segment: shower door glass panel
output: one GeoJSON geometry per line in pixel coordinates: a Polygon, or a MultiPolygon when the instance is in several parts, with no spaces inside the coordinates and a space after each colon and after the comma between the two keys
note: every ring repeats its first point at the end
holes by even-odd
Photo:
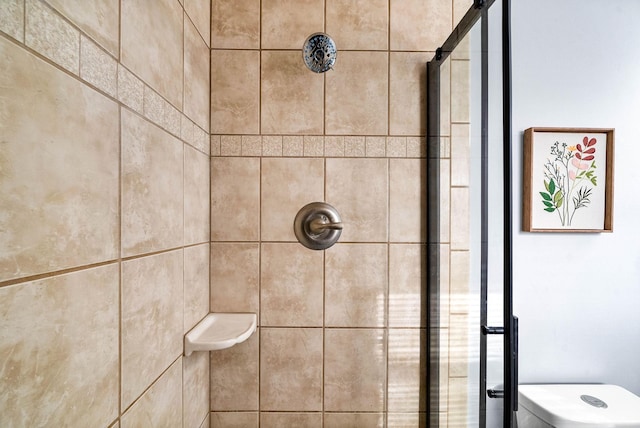
{"type": "Polygon", "coordinates": [[[442,365],[440,371],[440,426],[481,427],[503,427],[503,399],[488,397],[487,390],[503,391],[504,346],[502,334],[482,334],[482,326],[503,327],[503,255],[504,251],[502,98],[501,29],[501,11],[496,2],[474,25],[441,66],[441,112],[440,116],[441,154],[441,246],[440,359],[442,365]]]}

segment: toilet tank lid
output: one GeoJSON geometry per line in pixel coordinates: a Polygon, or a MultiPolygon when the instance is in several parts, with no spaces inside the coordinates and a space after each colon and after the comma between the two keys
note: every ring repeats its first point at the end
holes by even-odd
{"type": "Polygon", "coordinates": [[[519,405],[525,408],[549,424],[557,428],[598,427],[604,424],[611,428],[640,426],[640,397],[621,387],[615,385],[597,384],[539,384],[535,385],[519,385],[519,405]]]}

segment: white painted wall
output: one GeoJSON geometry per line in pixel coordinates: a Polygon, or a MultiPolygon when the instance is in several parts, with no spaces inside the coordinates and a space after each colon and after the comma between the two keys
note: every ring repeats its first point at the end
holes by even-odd
{"type": "Polygon", "coordinates": [[[514,312],[520,319],[520,382],[598,382],[618,384],[640,395],[640,24],[640,0],[517,0],[512,2],[512,44],[514,175],[514,312]],[[531,126],[558,127],[615,127],[614,233],[609,234],[521,233],[522,132],[531,126]]]}

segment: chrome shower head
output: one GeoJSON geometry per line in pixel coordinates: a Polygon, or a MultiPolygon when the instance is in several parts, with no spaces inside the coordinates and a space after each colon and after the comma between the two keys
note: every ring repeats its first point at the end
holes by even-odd
{"type": "Polygon", "coordinates": [[[332,69],[336,61],[337,51],[335,43],[328,34],[320,33],[314,33],[307,38],[303,46],[303,59],[307,67],[312,71],[318,73],[322,73],[332,69]]]}

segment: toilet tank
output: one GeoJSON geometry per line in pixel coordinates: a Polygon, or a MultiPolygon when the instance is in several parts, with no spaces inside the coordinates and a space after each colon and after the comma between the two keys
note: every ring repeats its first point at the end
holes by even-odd
{"type": "Polygon", "coordinates": [[[550,427],[561,428],[640,428],[640,397],[619,386],[600,384],[545,384],[541,385],[522,385],[518,386],[519,394],[518,428],[550,427]]]}

